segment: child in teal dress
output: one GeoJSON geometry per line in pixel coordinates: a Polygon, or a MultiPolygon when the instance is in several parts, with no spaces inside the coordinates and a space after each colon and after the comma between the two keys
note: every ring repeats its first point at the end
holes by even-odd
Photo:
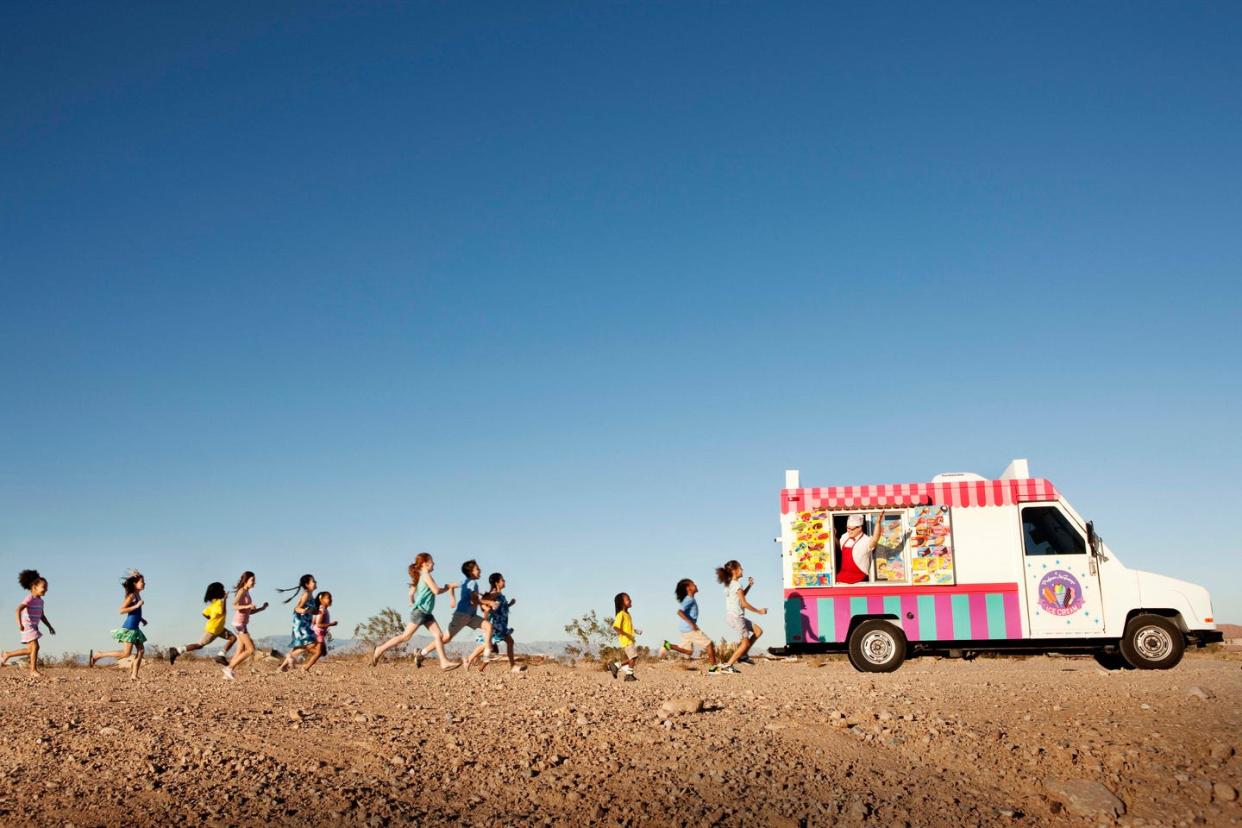
{"type": "MultiPolygon", "coordinates": [[[[480,606],[486,608],[488,620],[492,628],[491,640],[480,644],[467,659],[467,664],[486,652],[492,644],[505,643],[509,665],[512,672],[519,673],[525,669],[515,664],[513,630],[509,624],[509,609],[516,603],[516,599],[507,599],[503,592],[506,585],[504,577],[501,573],[494,573],[489,576],[490,591],[479,599],[480,606]]],[[[480,671],[486,669],[489,660],[483,659],[480,664],[480,671]]]]}
{"type": "Polygon", "coordinates": [[[140,595],[145,586],[144,576],[136,570],[131,570],[130,574],[121,582],[126,596],[118,612],[126,616],[121,628],[112,631],[112,637],[123,645],[123,650],[100,653],[90,652],[88,659],[88,666],[93,667],[100,660],[106,658],[124,659],[134,653],[134,659],[131,665],[131,679],[136,679],[144,656],[146,636],[139,628],[149,623],[142,615],[143,600],[140,595]]]}

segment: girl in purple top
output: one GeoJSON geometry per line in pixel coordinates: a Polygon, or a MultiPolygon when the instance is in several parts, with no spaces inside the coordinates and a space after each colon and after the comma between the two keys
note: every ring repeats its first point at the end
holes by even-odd
{"type": "Polygon", "coordinates": [[[35,676],[41,675],[37,670],[37,661],[41,634],[39,630],[40,621],[47,626],[50,633],[54,635],[55,630],[45,615],[43,597],[47,593],[48,582],[35,570],[23,570],[19,575],[19,584],[30,592],[17,607],[16,615],[21,641],[25,646],[21,649],[10,652],[0,650],[0,667],[10,659],[25,655],[29,655],[30,673],[35,676]]]}

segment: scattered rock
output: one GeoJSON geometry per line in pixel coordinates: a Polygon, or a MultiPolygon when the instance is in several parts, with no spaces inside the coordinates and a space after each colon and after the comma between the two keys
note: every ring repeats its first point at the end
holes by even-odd
{"type": "Polygon", "coordinates": [[[1217,801],[1226,802],[1234,802],[1238,797],[1238,792],[1231,786],[1222,782],[1218,782],[1213,785],[1212,792],[1213,796],[1217,801]]]}
{"type": "Polygon", "coordinates": [[[1215,694],[1210,690],[1208,690],[1199,686],[1192,686],[1186,689],[1186,694],[1204,701],[1210,700],[1215,698],[1215,694]]]}
{"type": "Polygon", "coordinates": [[[700,713],[703,709],[703,700],[700,698],[683,697],[668,699],[662,704],[660,710],[670,715],[682,715],[700,713]]]}
{"type": "Polygon", "coordinates": [[[1092,816],[1105,815],[1117,817],[1126,814],[1126,805],[1102,784],[1088,780],[1078,779],[1076,780],[1049,780],[1045,782],[1045,787],[1060,800],[1069,812],[1081,816],[1092,816]]]}

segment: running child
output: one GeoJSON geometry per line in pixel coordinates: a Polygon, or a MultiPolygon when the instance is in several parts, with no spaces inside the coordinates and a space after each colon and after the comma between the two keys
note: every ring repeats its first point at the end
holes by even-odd
{"type": "MultiPolygon", "coordinates": [[[[174,664],[180,655],[204,648],[216,639],[225,638],[227,642],[223,652],[226,656],[237,640],[236,636],[225,627],[226,603],[227,593],[223,584],[219,582],[212,582],[207,588],[202,601],[207,605],[201,614],[207,619],[203,633],[198,642],[185,645],[181,652],[176,647],[170,647],[168,652],[170,665],[174,664]]],[[[224,664],[229,663],[222,657],[224,664]]]]}
{"type": "MultiPolygon", "coordinates": [[[[434,559],[426,552],[418,554],[408,568],[410,580],[409,597],[411,607],[410,620],[403,632],[376,647],[371,658],[371,666],[375,666],[379,659],[388,649],[407,642],[419,628],[425,626],[432,637],[432,643],[440,661],[440,669],[446,671],[460,667],[462,662],[450,662],[446,657],[442,632],[433,615],[436,595],[455,589],[460,584],[452,583],[441,586],[436,583],[431,574],[434,568],[434,559]]],[[[421,658],[416,656],[416,666],[421,666],[421,658]]]]}
{"type": "Polygon", "coordinates": [[[24,570],[19,573],[18,581],[22,588],[28,590],[28,595],[17,605],[16,616],[21,642],[25,647],[11,652],[0,650],[0,666],[6,664],[10,659],[22,656],[29,656],[29,671],[34,676],[41,676],[37,669],[37,663],[41,633],[39,629],[40,621],[46,626],[51,634],[55,635],[55,630],[44,613],[44,597],[48,588],[48,582],[35,570],[24,570]]]}
{"type": "Polygon", "coordinates": [[[754,643],[763,633],[763,629],[744,616],[748,609],[760,615],[766,615],[767,608],[758,608],[749,603],[747,596],[754,583],[753,577],[748,579],[744,588],[741,579],[744,573],[741,564],[735,560],[730,560],[716,570],[717,580],[723,585],[726,608],[726,624],[741,635],[739,642],[727,663],[720,668],[721,672],[735,674],[740,672],[735,665],[739,660],[744,659],[754,643]]]}
{"type": "Polygon", "coordinates": [[[614,605],[616,613],[612,626],[618,636],[619,645],[623,649],[627,660],[623,662],[610,662],[607,667],[615,680],[620,673],[625,675],[625,681],[637,681],[634,671],[638,650],[636,643],[636,636],[641,635],[643,631],[634,629],[632,618],[629,611],[633,603],[627,593],[618,593],[614,598],[614,605]]]}
{"type": "Polygon", "coordinates": [[[515,664],[514,651],[513,630],[509,625],[509,609],[516,604],[516,599],[507,599],[503,593],[506,583],[502,573],[494,573],[489,576],[489,592],[481,598],[481,603],[487,607],[488,630],[490,634],[465,661],[467,666],[478,656],[482,656],[480,671],[485,669],[490,661],[489,657],[492,645],[503,641],[506,645],[508,662],[512,673],[520,673],[525,669],[515,664]]]}
{"type": "MultiPolygon", "coordinates": [[[[460,582],[460,594],[450,621],[447,633],[443,640],[445,646],[462,630],[468,628],[480,630],[485,642],[492,642],[492,630],[486,612],[480,616],[479,591],[478,580],[482,572],[477,562],[471,559],[460,565],[464,580],[460,582]]],[[[416,666],[421,666],[422,661],[436,648],[434,642],[429,642],[416,655],[416,666]]],[[[484,653],[484,660],[489,662],[491,650],[489,646],[484,653]]]]}
{"type": "Polygon", "coordinates": [[[134,654],[130,675],[131,679],[136,679],[145,653],[146,636],[139,628],[148,624],[142,613],[144,602],[140,594],[145,588],[145,580],[142,574],[134,569],[122,582],[125,597],[118,613],[126,616],[121,628],[112,631],[112,638],[123,645],[123,650],[98,653],[90,651],[88,658],[88,666],[93,667],[100,660],[106,658],[124,659],[134,654]]]}
{"type": "Polygon", "coordinates": [[[260,606],[256,606],[250,594],[256,583],[255,573],[245,570],[234,587],[234,596],[233,605],[234,609],[233,626],[239,642],[238,650],[231,661],[223,669],[224,676],[231,680],[235,678],[234,670],[255,653],[255,645],[248,629],[250,616],[263,611],[269,606],[266,601],[260,606]]]}
{"type": "Polygon", "coordinates": [[[680,604],[677,614],[679,621],[678,629],[682,633],[680,645],[675,645],[666,640],[662,643],[664,651],[674,651],[692,657],[696,646],[704,650],[709,661],[708,674],[717,674],[717,659],[715,649],[711,639],[698,627],[699,609],[696,597],[698,590],[696,583],[691,579],[686,578],[679,581],[675,588],[675,596],[680,604]]]}
{"type": "Polygon", "coordinates": [[[317,585],[314,576],[310,574],[304,574],[296,587],[276,590],[281,593],[289,592],[294,594],[284,600],[286,604],[297,598],[292,617],[290,650],[278,669],[282,672],[286,672],[298,656],[309,653],[316,643],[313,627],[313,617],[317,608],[313,601],[314,591],[317,585]]]}
{"type": "Polygon", "coordinates": [[[331,620],[329,608],[332,604],[332,596],[330,592],[325,591],[319,593],[315,599],[317,609],[313,619],[313,628],[316,639],[316,646],[311,652],[311,657],[301,669],[308,671],[328,651],[327,642],[330,627],[336,626],[338,622],[331,620]]]}

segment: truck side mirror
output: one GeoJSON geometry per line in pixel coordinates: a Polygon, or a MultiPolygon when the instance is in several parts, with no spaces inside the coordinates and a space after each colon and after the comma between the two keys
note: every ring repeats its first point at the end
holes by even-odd
{"type": "Polygon", "coordinates": [[[1093,521],[1087,521],[1087,528],[1088,544],[1092,556],[1103,560],[1104,558],[1101,548],[1102,541],[1099,535],[1095,532],[1093,521]]]}

